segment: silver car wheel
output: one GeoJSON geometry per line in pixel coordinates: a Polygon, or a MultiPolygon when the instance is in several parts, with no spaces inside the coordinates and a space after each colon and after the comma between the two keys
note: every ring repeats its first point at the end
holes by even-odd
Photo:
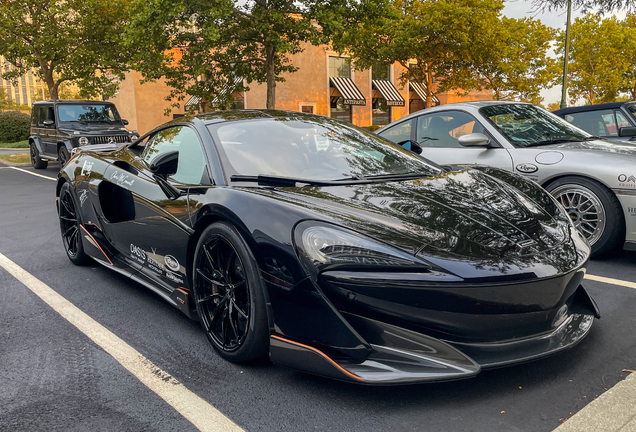
{"type": "Polygon", "coordinates": [[[572,220],[576,228],[580,230],[592,247],[601,237],[605,230],[606,222],[606,216],[605,209],[597,195],[587,188],[579,185],[567,184],[558,187],[550,192],[564,208],[572,220]]]}

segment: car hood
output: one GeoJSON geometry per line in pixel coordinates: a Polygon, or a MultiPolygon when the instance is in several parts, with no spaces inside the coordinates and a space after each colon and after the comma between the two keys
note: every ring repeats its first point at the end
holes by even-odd
{"type": "Polygon", "coordinates": [[[591,141],[569,142],[544,146],[540,147],[543,149],[566,150],[596,151],[606,153],[612,153],[624,155],[628,154],[632,155],[636,155],[636,142],[632,143],[606,140],[595,140],[591,141]]]}
{"type": "Polygon", "coordinates": [[[79,132],[84,135],[106,135],[125,134],[129,134],[128,130],[121,124],[110,125],[105,123],[99,123],[94,125],[77,123],[70,127],[62,126],[58,129],[72,136],[77,134],[74,132],[79,132]]]}
{"type": "Polygon", "coordinates": [[[476,266],[481,277],[509,272],[517,274],[529,272],[544,276],[557,274],[571,270],[586,260],[589,249],[566,219],[552,214],[520,191],[497,179],[477,170],[460,168],[442,175],[410,181],[399,181],[362,185],[346,185],[334,187],[310,187],[278,189],[275,193],[282,198],[316,211],[333,222],[395,246],[465,278],[468,271],[474,278],[476,266]]]}

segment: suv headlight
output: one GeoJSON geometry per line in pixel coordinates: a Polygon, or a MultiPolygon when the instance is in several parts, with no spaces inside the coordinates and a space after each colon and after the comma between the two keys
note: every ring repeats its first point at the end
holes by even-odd
{"type": "Polygon", "coordinates": [[[79,137],[78,141],[79,145],[83,146],[84,145],[88,145],[89,143],[89,141],[87,137],[79,137]]]}
{"type": "Polygon", "coordinates": [[[294,238],[297,251],[307,271],[314,277],[319,273],[328,269],[349,269],[380,270],[385,271],[393,269],[401,271],[424,271],[431,269],[429,265],[414,256],[383,243],[346,229],[329,224],[312,221],[306,221],[298,224],[294,232],[294,238]]]}

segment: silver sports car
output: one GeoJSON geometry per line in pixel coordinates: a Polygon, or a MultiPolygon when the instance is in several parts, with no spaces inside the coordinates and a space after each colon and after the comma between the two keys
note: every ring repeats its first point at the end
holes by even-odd
{"type": "Polygon", "coordinates": [[[417,152],[439,164],[471,164],[490,165],[518,173],[541,184],[564,206],[577,227],[585,236],[592,247],[592,255],[599,255],[609,251],[622,243],[625,250],[636,250],[636,145],[605,141],[582,130],[541,108],[531,104],[512,102],[489,101],[450,104],[419,111],[386,126],[377,132],[381,136],[417,152]]]}

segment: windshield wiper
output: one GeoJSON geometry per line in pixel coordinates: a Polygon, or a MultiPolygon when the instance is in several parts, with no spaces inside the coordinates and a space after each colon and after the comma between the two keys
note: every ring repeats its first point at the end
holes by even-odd
{"type": "Polygon", "coordinates": [[[254,182],[264,186],[287,187],[295,187],[299,184],[302,184],[312,186],[339,186],[345,184],[358,184],[369,183],[369,180],[353,178],[347,178],[336,180],[315,180],[268,175],[259,175],[255,176],[243,175],[232,175],[230,178],[231,181],[244,182],[254,182]]]}
{"type": "Polygon", "coordinates": [[[562,138],[564,139],[554,139],[541,141],[529,144],[524,147],[531,147],[547,145],[563,143],[570,142],[579,142],[582,140],[574,139],[568,139],[562,138]]]}
{"type": "Polygon", "coordinates": [[[376,180],[389,180],[406,179],[427,177],[430,176],[430,173],[420,172],[405,172],[407,173],[386,174],[367,176],[366,175],[365,179],[376,180]]]}

